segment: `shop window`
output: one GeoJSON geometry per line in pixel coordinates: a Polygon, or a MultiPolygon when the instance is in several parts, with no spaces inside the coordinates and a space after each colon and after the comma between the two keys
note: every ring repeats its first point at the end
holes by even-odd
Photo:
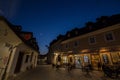
{"type": "Polygon", "coordinates": [[[113,41],[114,39],[113,33],[111,32],[107,33],[105,35],[105,40],[108,41],[113,41]]]}
{"type": "Polygon", "coordinates": [[[103,54],[102,57],[103,57],[103,61],[106,65],[107,64],[109,63],[108,56],[107,54],[103,54]]]}
{"type": "Polygon", "coordinates": [[[91,44],[95,44],[96,43],[96,39],[95,36],[89,38],[89,43],[91,44]]]}
{"type": "Polygon", "coordinates": [[[68,63],[68,60],[66,56],[63,56],[62,59],[63,63],[68,63]]]}
{"type": "Polygon", "coordinates": [[[89,62],[89,57],[88,56],[84,56],[84,62],[89,62]]]}
{"type": "Polygon", "coordinates": [[[115,52],[113,53],[111,53],[113,64],[115,64],[119,62],[120,56],[119,58],[119,53],[115,52]]]}

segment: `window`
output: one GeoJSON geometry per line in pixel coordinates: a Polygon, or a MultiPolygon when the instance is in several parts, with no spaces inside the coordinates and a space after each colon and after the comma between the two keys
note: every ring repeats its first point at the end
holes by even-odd
{"type": "Polygon", "coordinates": [[[66,43],[66,48],[68,48],[68,45],[66,43]]]}
{"type": "Polygon", "coordinates": [[[79,42],[77,41],[75,41],[74,44],[75,47],[79,45],[79,42]]]}
{"type": "Polygon", "coordinates": [[[85,55],[84,58],[84,62],[89,62],[89,57],[85,55]]]}
{"type": "Polygon", "coordinates": [[[118,63],[120,59],[119,54],[118,52],[112,52],[111,54],[113,63],[118,63]]]}
{"type": "Polygon", "coordinates": [[[103,57],[103,61],[106,65],[107,64],[109,63],[108,56],[107,54],[103,54],[102,57],[103,57]]]}
{"type": "Polygon", "coordinates": [[[96,42],[96,38],[94,37],[90,37],[89,40],[90,45],[91,44],[95,44],[96,42]]]}
{"type": "Polygon", "coordinates": [[[113,41],[114,40],[113,33],[111,32],[107,33],[106,32],[105,37],[106,41],[113,41]]]}

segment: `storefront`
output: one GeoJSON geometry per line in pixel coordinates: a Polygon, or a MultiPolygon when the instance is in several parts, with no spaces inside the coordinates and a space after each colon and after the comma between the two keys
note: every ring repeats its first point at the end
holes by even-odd
{"type": "Polygon", "coordinates": [[[102,64],[108,65],[112,65],[112,60],[111,59],[110,52],[103,52],[105,53],[100,53],[101,60],[102,64]]]}
{"type": "Polygon", "coordinates": [[[75,67],[78,68],[82,68],[83,58],[82,56],[78,55],[74,55],[75,63],[75,67]]]}
{"type": "Polygon", "coordinates": [[[75,67],[77,68],[81,68],[88,65],[90,62],[91,64],[91,60],[90,53],[82,53],[80,54],[74,55],[74,59],[75,67]]]}
{"type": "Polygon", "coordinates": [[[88,54],[83,54],[83,66],[86,66],[91,63],[90,53],[86,53],[88,54]]]}
{"type": "Polygon", "coordinates": [[[54,53],[54,55],[52,63],[56,65],[57,63],[57,61],[58,53],[54,53]]]}
{"type": "Polygon", "coordinates": [[[110,52],[111,57],[112,59],[112,63],[115,64],[119,64],[120,62],[120,52],[116,51],[118,52],[110,52]]]}
{"type": "Polygon", "coordinates": [[[67,56],[62,56],[62,64],[67,64],[68,63],[68,59],[67,56]]]}
{"type": "Polygon", "coordinates": [[[102,63],[101,62],[99,54],[91,54],[91,61],[92,67],[94,70],[98,70],[98,65],[102,63]]]}
{"type": "Polygon", "coordinates": [[[105,48],[101,49],[99,55],[100,53],[100,59],[101,57],[102,64],[112,65],[120,63],[120,51],[118,47],[113,47],[115,48],[109,47],[111,48],[105,48]]]}

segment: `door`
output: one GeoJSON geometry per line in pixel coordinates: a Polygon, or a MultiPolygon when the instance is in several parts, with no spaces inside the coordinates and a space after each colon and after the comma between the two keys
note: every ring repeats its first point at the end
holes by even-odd
{"type": "Polygon", "coordinates": [[[91,61],[93,69],[96,69],[94,70],[98,69],[98,64],[100,61],[100,56],[96,54],[92,54],[94,55],[91,55],[91,59],[93,59],[91,61]]]}
{"type": "Polygon", "coordinates": [[[19,52],[19,54],[16,65],[14,73],[19,73],[20,71],[21,66],[22,64],[24,53],[23,52],[19,52]]]}

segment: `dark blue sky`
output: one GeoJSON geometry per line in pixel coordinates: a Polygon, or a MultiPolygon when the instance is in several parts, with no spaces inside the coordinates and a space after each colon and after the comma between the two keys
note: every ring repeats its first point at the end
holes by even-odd
{"type": "Polygon", "coordinates": [[[54,39],[60,34],[65,34],[67,31],[72,29],[76,27],[80,27],[79,28],[84,26],[86,22],[91,21],[95,22],[93,21],[97,20],[95,19],[101,16],[111,16],[111,15],[120,13],[120,0],[0,0],[0,14],[1,14],[7,17],[11,23],[22,26],[24,31],[30,31],[34,33],[34,35],[37,39],[37,41],[39,45],[41,54],[43,54],[47,53],[47,49],[45,46],[45,45],[49,45],[50,42],[54,39]]]}

